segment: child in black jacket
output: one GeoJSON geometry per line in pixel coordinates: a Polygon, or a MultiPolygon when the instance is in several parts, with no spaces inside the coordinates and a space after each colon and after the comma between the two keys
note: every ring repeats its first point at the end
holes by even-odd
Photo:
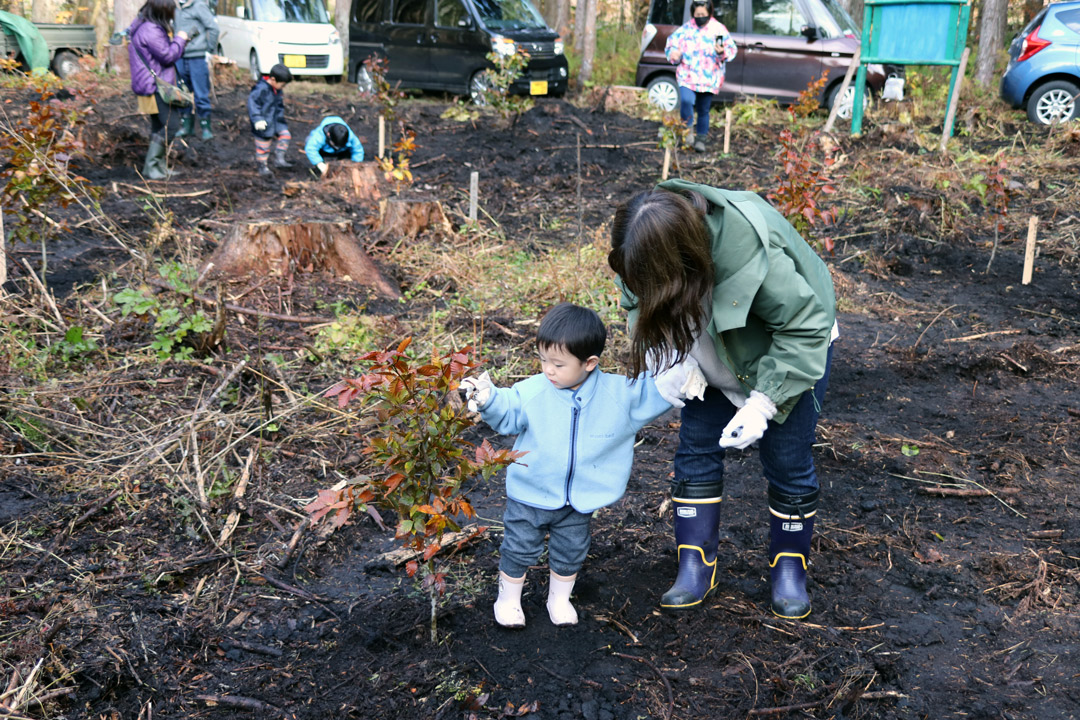
{"type": "Polygon", "coordinates": [[[263,75],[252,89],[248,97],[247,106],[255,141],[255,154],[259,175],[264,176],[272,175],[268,165],[270,147],[274,144],[276,167],[287,168],[293,165],[284,157],[292,137],[286,123],[282,89],[292,80],[292,73],[282,64],[275,64],[267,75],[263,75]]]}

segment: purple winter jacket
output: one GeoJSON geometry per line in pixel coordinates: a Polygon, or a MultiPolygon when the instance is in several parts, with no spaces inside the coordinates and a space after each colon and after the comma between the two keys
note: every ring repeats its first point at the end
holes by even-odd
{"type": "Polygon", "coordinates": [[[175,62],[182,56],[186,40],[178,38],[170,38],[164,29],[155,23],[136,18],[129,29],[129,59],[132,89],[135,95],[149,96],[155,94],[156,88],[154,77],[147,68],[147,62],[163,81],[176,83],[175,62]],[[146,63],[141,58],[136,48],[141,51],[146,63]]]}

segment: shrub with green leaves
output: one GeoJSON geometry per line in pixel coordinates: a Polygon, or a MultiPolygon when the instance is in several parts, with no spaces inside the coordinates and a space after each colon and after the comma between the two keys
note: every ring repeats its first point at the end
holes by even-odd
{"type": "MultiPolygon", "coordinates": [[[[185,298],[178,302],[170,302],[146,291],[127,287],[112,298],[124,316],[133,315],[153,320],[154,341],[149,346],[157,352],[160,360],[174,359],[187,360],[194,352],[194,347],[185,343],[195,335],[208,332],[213,328],[213,319],[201,310],[193,308],[193,299],[185,298]]],[[[194,269],[178,263],[166,263],[158,267],[160,275],[173,289],[183,293],[189,293],[196,275],[194,269]]]]}
{"type": "Polygon", "coordinates": [[[493,107],[501,116],[506,117],[523,114],[534,106],[532,97],[511,94],[510,89],[514,81],[522,75],[529,62],[529,55],[521,50],[509,55],[492,52],[485,57],[494,67],[486,72],[487,86],[482,94],[482,103],[493,107]]]}

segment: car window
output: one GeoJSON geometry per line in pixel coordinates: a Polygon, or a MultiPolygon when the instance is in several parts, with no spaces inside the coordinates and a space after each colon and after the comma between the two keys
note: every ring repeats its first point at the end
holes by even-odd
{"type": "Polygon", "coordinates": [[[426,0],[396,0],[394,5],[393,14],[393,22],[401,24],[409,24],[420,25],[424,24],[424,17],[426,5],[426,0]]]}
{"type": "Polygon", "coordinates": [[[1074,32],[1080,33],[1080,8],[1076,9],[1062,10],[1056,14],[1055,18],[1074,32]]]}
{"type": "Polygon", "coordinates": [[[799,36],[802,27],[808,24],[795,4],[794,0],[752,0],[753,22],[752,33],[757,34],[787,36],[799,36]]]}
{"type": "Polygon", "coordinates": [[[382,0],[355,0],[353,4],[354,22],[361,23],[378,23],[382,21],[382,0]]]}
{"type": "Polygon", "coordinates": [[[464,25],[459,25],[460,21],[468,21],[468,15],[460,0],[436,0],[436,25],[440,27],[451,28],[464,27],[464,25]]]}
{"type": "Polygon", "coordinates": [[[255,20],[266,22],[324,23],[329,22],[325,7],[320,0],[252,0],[253,14],[255,20]]]}
{"type": "Polygon", "coordinates": [[[488,28],[494,30],[509,30],[546,28],[546,23],[543,18],[531,3],[526,0],[473,0],[473,4],[483,23],[488,28]]]}
{"type": "Polygon", "coordinates": [[[835,0],[811,0],[808,4],[812,17],[812,24],[817,27],[819,36],[826,38],[845,37],[860,38],[854,22],[845,9],[835,0]]]}
{"type": "Polygon", "coordinates": [[[723,24],[725,25],[729,32],[735,32],[737,29],[737,22],[738,0],[714,0],[714,17],[723,24]]]}
{"type": "Polygon", "coordinates": [[[655,25],[681,25],[684,5],[683,0],[653,0],[649,16],[649,22],[655,25]]]}

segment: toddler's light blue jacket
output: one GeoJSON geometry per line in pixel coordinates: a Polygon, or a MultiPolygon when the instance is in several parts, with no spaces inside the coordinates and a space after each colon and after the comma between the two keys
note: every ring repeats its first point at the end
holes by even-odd
{"type": "Polygon", "coordinates": [[[577,390],[558,389],[544,375],[539,374],[506,388],[495,388],[489,401],[481,410],[482,419],[500,434],[518,434],[513,450],[529,453],[507,469],[507,495],[514,500],[536,508],[554,510],[570,505],[579,512],[588,513],[617,501],[625,492],[630,475],[636,431],[671,408],[670,404],[660,396],[652,379],[644,376],[632,384],[627,378],[594,370],[577,390]]]}
{"type": "Polygon", "coordinates": [[[365,156],[364,149],[358,137],[340,116],[328,116],[321,121],[319,125],[310,132],[305,143],[305,155],[313,167],[324,161],[319,151],[324,149],[328,152],[334,151],[327,141],[325,129],[329,124],[344,124],[349,131],[349,136],[346,146],[350,153],[350,161],[355,162],[362,162],[365,156]]]}

